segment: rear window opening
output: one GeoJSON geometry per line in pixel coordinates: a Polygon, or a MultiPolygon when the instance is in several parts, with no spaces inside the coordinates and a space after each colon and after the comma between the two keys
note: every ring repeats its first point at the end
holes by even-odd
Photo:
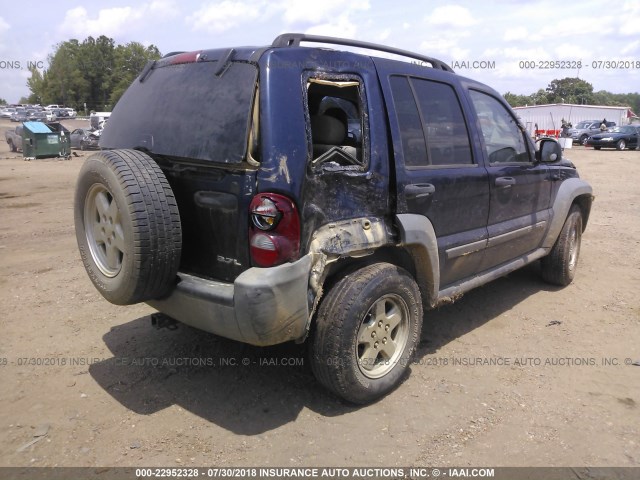
{"type": "Polygon", "coordinates": [[[307,80],[307,100],[309,120],[309,126],[311,134],[311,165],[316,166],[320,165],[337,168],[344,167],[354,167],[361,168],[366,165],[365,142],[364,99],[361,80],[354,78],[316,78],[312,77],[307,80]]]}

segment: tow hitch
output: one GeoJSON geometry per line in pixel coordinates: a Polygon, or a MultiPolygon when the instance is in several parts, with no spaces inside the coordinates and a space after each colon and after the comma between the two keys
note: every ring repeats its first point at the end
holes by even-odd
{"type": "Polygon", "coordinates": [[[160,330],[158,329],[166,328],[170,330],[176,330],[178,327],[176,320],[162,313],[158,313],[151,314],[151,323],[154,328],[160,330]]]}

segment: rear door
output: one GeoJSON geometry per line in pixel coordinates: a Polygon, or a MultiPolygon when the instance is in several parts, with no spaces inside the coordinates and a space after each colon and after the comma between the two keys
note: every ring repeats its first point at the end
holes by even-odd
{"type": "Polygon", "coordinates": [[[398,193],[398,213],[414,213],[426,216],[431,222],[437,235],[440,263],[440,287],[444,288],[474,274],[480,266],[487,239],[487,223],[489,207],[489,187],[487,171],[477,161],[466,120],[465,107],[456,83],[451,82],[451,74],[431,70],[427,79],[424,67],[408,67],[404,64],[400,75],[393,70],[396,63],[375,59],[389,112],[390,127],[393,143],[398,193]]]}
{"type": "Polygon", "coordinates": [[[256,188],[257,161],[251,158],[254,147],[249,141],[256,96],[258,70],[254,64],[232,61],[219,66],[217,58],[225,62],[229,53],[220,49],[201,56],[196,52],[164,58],[143,71],[118,102],[101,137],[100,146],[104,148],[131,148],[143,151],[152,156],[164,171],[177,199],[183,231],[183,243],[180,271],[223,281],[232,281],[250,266],[248,239],[248,207],[256,188]]]}
{"type": "Polygon", "coordinates": [[[469,96],[477,115],[491,192],[489,213],[487,250],[480,269],[485,270],[521,256],[537,248],[540,244],[550,217],[551,185],[548,168],[544,164],[535,162],[533,145],[519,125],[511,110],[493,94],[476,90],[469,90],[469,96]]]}

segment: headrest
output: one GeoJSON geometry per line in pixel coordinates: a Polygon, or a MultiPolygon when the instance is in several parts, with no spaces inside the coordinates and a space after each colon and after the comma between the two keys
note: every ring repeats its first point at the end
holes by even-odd
{"type": "Polygon", "coordinates": [[[325,115],[317,115],[311,117],[312,140],[314,144],[318,144],[339,145],[343,144],[347,134],[347,126],[339,120],[333,117],[325,115]]]}

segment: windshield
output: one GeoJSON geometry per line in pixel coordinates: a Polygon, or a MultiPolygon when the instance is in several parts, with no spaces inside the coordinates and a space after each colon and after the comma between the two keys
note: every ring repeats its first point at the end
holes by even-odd
{"type": "Polygon", "coordinates": [[[627,126],[623,127],[616,127],[608,129],[609,132],[618,133],[631,133],[631,134],[635,133],[635,129],[632,127],[627,126]]]}
{"type": "Polygon", "coordinates": [[[253,98],[257,79],[257,68],[252,64],[234,62],[220,74],[217,61],[158,66],[147,74],[143,82],[136,79],[117,104],[101,137],[100,146],[104,148],[134,148],[146,150],[156,154],[223,163],[241,163],[245,158],[253,98]]]}
{"type": "Polygon", "coordinates": [[[581,122],[577,124],[575,128],[578,129],[584,129],[588,127],[592,122],[581,122]]]}

